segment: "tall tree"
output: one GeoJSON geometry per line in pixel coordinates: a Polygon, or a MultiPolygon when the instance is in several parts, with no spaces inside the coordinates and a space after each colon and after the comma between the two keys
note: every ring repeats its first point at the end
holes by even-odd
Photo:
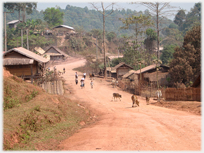
{"type": "Polygon", "coordinates": [[[152,19],[151,21],[150,16],[142,15],[142,14],[138,16],[132,15],[132,16],[125,19],[121,19],[120,17],[120,20],[124,23],[122,24],[126,24],[122,27],[120,28],[123,29],[132,29],[134,32],[136,40],[136,45],[138,42],[138,38],[139,34],[140,36],[144,35],[142,34],[145,33],[147,27],[151,26],[152,24],[152,19]]]}
{"type": "Polygon", "coordinates": [[[183,9],[181,10],[177,13],[175,17],[174,21],[175,25],[176,23],[179,27],[184,24],[183,23],[186,19],[186,15],[184,10],[183,9]]]}
{"type": "Polygon", "coordinates": [[[44,16],[44,20],[48,23],[49,27],[51,27],[59,25],[63,23],[63,19],[64,13],[62,12],[58,9],[56,9],[52,7],[53,8],[48,8],[43,12],[44,16]]]}
{"type": "Polygon", "coordinates": [[[169,45],[165,46],[163,50],[161,55],[161,59],[162,63],[168,65],[171,61],[173,58],[174,48],[175,50],[176,45],[169,45]]]}
{"type": "Polygon", "coordinates": [[[155,52],[154,51],[156,47],[157,34],[156,33],[153,29],[149,28],[146,30],[146,35],[147,37],[144,41],[145,49],[146,47],[146,51],[147,55],[146,53],[147,59],[147,65],[149,65],[153,62],[150,61],[152,61],[154,56],[155,56],[155,52]]]}
{"type": "Polygon", "coordinates": [[[99,12],[102,14],[103,18],[103,44],[104,58],[104,78],[108,77],[107,76],[106,65],[106,58],[105,43],[105,18],[111,14],[113,13],[113,7],[115,3],[112,3],[105,7],[104,6],[103,2],[101,2],[102,11],[100,11],[98,7],[97,7],[95,3],[91,3],[94,8],[99,12]],[[106,10],[111,6],[112,6],[112,8],[109,14],[109,11],[107,14],[106,10]]]}
{"type": "Polygon", "coordinates": [[[161,31],[160,25],[163,19],[169,16],[172,16],[175,11],[178,11],[174,9],[176,9],[176,7],[174,7],[169,4],[171,2],[132,2],[132,4],[140,4],[148,8],[149,10],[150,15],[152,16],[155,21],[156,25],[157,35],[157,58],[159,58],[159,46],[160,42],[159,37],[160,29],[161,31]],[[156,17],[156,18],[153,17],[157,16],[156,17]]]}
{"type": "Polygon", "coordinates": [[[23,11],[22,15],[22,19],[24,23],[26,20],[26,13],[29,14],[30,14],[34,11],[32,10],[37,8],[37,3],[4,3],[4,7],[8,9],[9,10],[15,10],[19,12],[19,21],[20,19],[20,12],[23,11]]]}
{"type": "Polygon", "coordinates": [[[201,25],[201,3],[196,3],[194,6],[193,10],[192,8],[191,11],[186,15],[186,19],[180,27],[180,31],[181,29],[185,35],[187,31],[191,30],[194,26],[201,25]]]}
{"type": "Polygon", "coordinates": [[[179,48],[179,47],[176,48],[174,53],[173,55],[174,59],[171,61],[170,65],[170,69],[169,74],[170,72],[172,82],[177,82],[181,83],[181,82],[187,85],[189,85],[191,81],[194,81],[197,76],[201,73],[201,28],[200,26],[196,26],[190,31],[188,31],[184,39],[183,46],[179,48]]]}

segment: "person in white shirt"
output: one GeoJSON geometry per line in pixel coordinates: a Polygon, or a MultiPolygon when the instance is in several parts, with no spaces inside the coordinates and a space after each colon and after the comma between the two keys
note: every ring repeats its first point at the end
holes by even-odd
{"type": "Polygon", "coordinates": [[[84,75],[84,80],[86,77],[86,73],[82,74],[84,75]]]}
{"type": "Polygon", "coordinates": [[[92,89],[93,87],[93,83],[92,79],[90,83],[91,87],[92,89]]]}
{"type": "Polygon", "coordinates": [[[162,94],[161,90],[158,90],[156,91],[157,101],[160,102],[160,98],[162,95],[162,94]]]}

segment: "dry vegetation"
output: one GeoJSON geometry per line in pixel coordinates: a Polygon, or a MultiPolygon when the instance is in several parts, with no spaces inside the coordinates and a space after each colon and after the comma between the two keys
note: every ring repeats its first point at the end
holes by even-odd
{"type": "Polygon", "coordinates": [[[79,104],[79,102],[69,100],[66,96],[51,95],[47,93],[39,87],[25,82],[21,79],[15,76],[10,75],[8,72],[4,72],[4,107],[3,136],[3,149],[6,150],[58,150],[57,145],[64,139],[71,135],[79,129],[95,120],[92,118],[92,114],[87,108],[79,104]]]}
{"type": "Polygon", "coordinates": [[[151,103],[150,104],[161,107],[163,107],[171,109],[175,109],[177,110],[189,112],[196,115],[200,115],[202,114],[201,112],[202,108],[201,106],[201,102],[195,101],[169,101],[161,100],[161,102],[157,102],[151,103]]]}

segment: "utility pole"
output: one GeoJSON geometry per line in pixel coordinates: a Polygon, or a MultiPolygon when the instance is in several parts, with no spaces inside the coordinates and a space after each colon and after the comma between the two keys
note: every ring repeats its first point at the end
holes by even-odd
{"type": "Polygon", "coordinates": [[[4,38],[5,46],[5,53],[7,50],[7,35],[6,22],[6,12],[4,12],[4,24],[5,34],[4,38]]]}
{"type": "Polygon", "coordinates": [[[102,12],[103,16],[103,44],[104,58],[104,77],[106,80],[107,75],[106,72],[107,74],[106,67],[106,57],[105,44],[105,10],[103,5],[103,1],[101,4],[102,5],[103,13],[102,12]]]}
{"type": "Polygon", "coordinates": [[[21,47],[23,47],[23,29],[21,29],[21,47]]]}
{"type": "Polygon", "coordinates": [[[98,48],[97,45],[98,47],[97,40],[97,36],[96,38],[96,62],[98,59],[98,48]]]}
{"type": "Polygon", "coordinates": [[[12,12],[3,12],[4,14],[4,28],[5,32],[4,30],[5,34],[4,38],[5,48],[5,53],[7,50],[7,34],[6,21],[6,13],[14,13],[14,9],[12,12]]]}
{"type": "Polygon", "coordinates": [[[27,48],[29,51],[29,47],[28,38],[28,29],[26,30],[27,32],[27,48]]]}

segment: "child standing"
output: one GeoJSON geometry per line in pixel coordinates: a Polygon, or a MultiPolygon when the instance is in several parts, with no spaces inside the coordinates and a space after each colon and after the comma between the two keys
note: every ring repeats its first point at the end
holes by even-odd
{"type": "Polygon", "coordinates": [[[90,83],[91,87],[92,89],[93,87],[93,83],[92,79],[90,83]]]}

